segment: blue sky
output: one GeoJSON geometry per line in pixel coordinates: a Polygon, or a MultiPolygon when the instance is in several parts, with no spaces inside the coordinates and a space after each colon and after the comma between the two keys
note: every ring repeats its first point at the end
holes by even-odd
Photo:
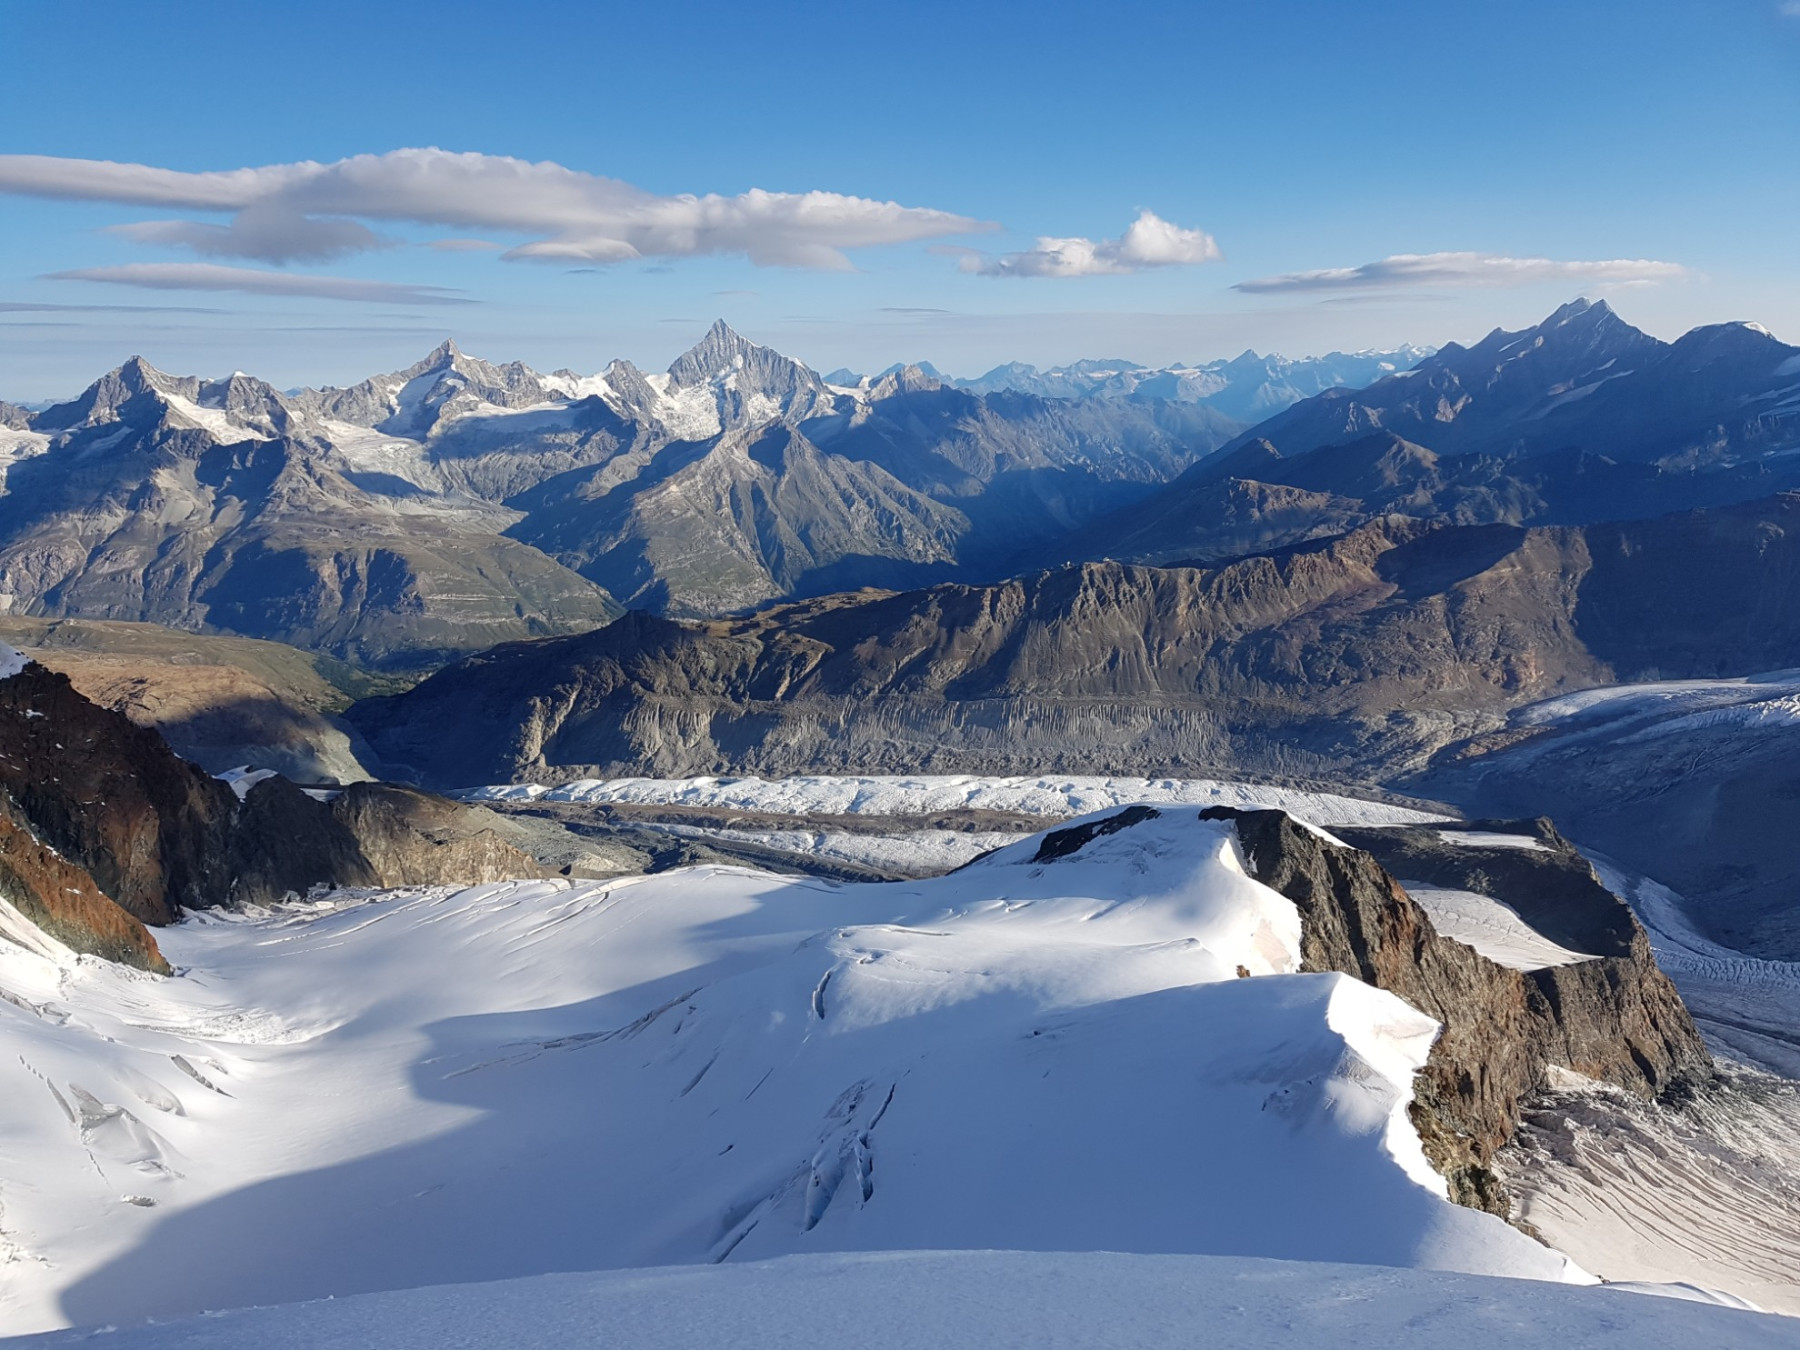
{"type": "Polygon", "coordinates": [[[446,335],[483,356],[589,371],[620,355],[659,369],[716,316],[823,369],[923,358],[971,375],[999,361],[1119,356],[1150,362],[1461,339],[1528,323],[1575,294],[1605,294],[1633,322],[1666,337],[1702,322],[1752,318],[1800,342],[1800,5],[1791,0],[1541,3],[839,4],[234,4],[0,0],[0,37],[10,57],[0,137],[0,158],[0,397],[65,395],[134,351],[184,373],[249,369],[281,384],[345,380],[408,362],[446,335]],[[386,157],[297,189],[267,174],[230,185],[83,167],[93,160],[192,174],[353,158],[386,157]],[[544,164],[521,198],[499,160],[396,159],[409,146],[544,164]],[[452,174],[423,215],[394,196],[452,174]],[[744,198],[754,192],[835,195],[801,203],[744,198]]]}

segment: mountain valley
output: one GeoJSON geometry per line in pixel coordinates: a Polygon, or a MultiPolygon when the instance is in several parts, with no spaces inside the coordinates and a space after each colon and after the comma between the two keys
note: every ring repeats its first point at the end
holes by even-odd
{"type": "Polygon", "coordinates": [[[1800,1099],[1788,739],[1800,651],[1800,368],[1795,351],[1742,324],[1662,343],[1581,301],[1532,328],[1465,347],[1147,369],[1109,361],[948,381],[921,367],[828,379],[719,325],[661,376],[618,361],[594,377],[482,362],[447,344],[410,368],[348,387],[280,392],[245,375],[204,383],[128,362],[68,404],[4,412],[0,554],[0,1021],[15,1103],[0,1130],[33,1182],[0,1176],[4,1332],[668,1263],[735,1267],[965,1249],[1326,1263],[1626,1286],[1800,1315],[1800,1099]]]}

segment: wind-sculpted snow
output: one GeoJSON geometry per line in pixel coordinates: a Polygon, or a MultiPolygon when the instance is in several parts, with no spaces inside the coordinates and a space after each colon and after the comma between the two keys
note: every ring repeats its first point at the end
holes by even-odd
{"type": "MultiPolygon", "coordinates": [[[[855,1346],[870,1350],[977,1350],[1017,1345],[1066,1350],[1157,1350],[1190,1344],[1229,1350],[1281,1350],[1301,1344],[1348,1350],[1439,1350],[1447,1344],[1477,1344],[1485,1350],[1717,1350],[1778,1350],[1800,1344],[1800,1326],[1788,1320],[1698,1300],[1653,1299],[1619,1289],[1572,1288],[1443,1273],[1227,1257],[1029,1252],[914,1252],[794,1257],[740,1265],[544,1276],[483,1285],[443,1287],[219,1314],[177,1323],[111,1331],[101,1343],[116,1350],[324,1350],[514,1350],[572,1350],[603,1344],[611,1350],[790,1350],[797,1346],[855,1346]]],[[[23,1348],[89,1345],[89,1333],[60,1333],[20,1343],[23,1348]]]]}
{"type": "Polygon", "coordinates": [[[1563,1259],[1491,1216],[1450,1205],[1405,1116],[1412,1081],[1437,1028],[1394,996],[1339,974],[1300,974],[1296,907],[1245,874],[1231,826],[1175,806],[1073,834],[1028,837],[946,878],[846,887],[712,866],[601,884],[551,881],[335,897],[164,929],[173,980],[0,946],[5,1233],[12,1257],[0,1329],[15,1331],[543,1272],[857,1250],[984,1248],[1226,1253],[1581,1279],[1563,1259]]]}
{"type": "Polygon", "coordinates": [[[960,809],[1003,811],[1052,818],[1076,815],[1136,803],[1276,808],[1286,810],[1319,825],[1379,825],[1423,822],[1443,817],[1407,807],[1313,791],[1203,779],[1104,777],[989,777],[956,775],[800,776],[767,780],[756,777],[581,780],[550,788],[530,784],[489,786],[462,794],[468,800],[514,800],[704,806],[800,815],[921,815],[960,809]]]}

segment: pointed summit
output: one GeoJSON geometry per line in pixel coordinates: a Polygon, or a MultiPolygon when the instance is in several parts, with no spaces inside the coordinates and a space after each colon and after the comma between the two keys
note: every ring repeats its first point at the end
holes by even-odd
{"type": "Polygon", "coordinates": [[[670,366],[668,373],[675,386],[686,387],[702,383],[742,365],[755,353],[761,352],[785,361],[772,351],[742,337],[723,320],[718,319],[701,339],[670,366]]]}
{"type": "MultiPolygon", "coordinates": [[[[63,430],[79,426],[119,420],[121,408],[135,399],[148,397],[160,408],[163,396],[169,394],[192,398],[198,393],[199,381],[191,377],[171,376],[157,369],[142,357],[134,355],[121,365],[100,378],[72,402],[51,407],[36,418],[34,424],[40,430],[63,430]]],[[[162,414],[157,411],[149,415],[154,419],[162,414]]]]}
{"type": "Polygon", "coordinates": [[[803,364],[739,335],[723,319],[716,321],[701,340],[672,364],[667,375],[669,393],[691,400],[711,397],[716,409],[720,429],[779,420],[795,421],[835,411],[835,398],[817,374],[803,364]]]}
{"type": "Polygon", "coordinates": [[[396,373],[395,377],[404,380],[415,379],[427,374],[454,369],[466,359],[453,339],[447,339],[416,363],[396,373]]]}
{"type": "Polygon", "coordinates": [[[1616,314],[1605,299],[1593,300],[1584,297],[1579,297],[1559,307],[1538,326],[1544,328],[1558,327],[1585,316],[1601,319],[1608,317],[1618,318],[1616,314]]]}

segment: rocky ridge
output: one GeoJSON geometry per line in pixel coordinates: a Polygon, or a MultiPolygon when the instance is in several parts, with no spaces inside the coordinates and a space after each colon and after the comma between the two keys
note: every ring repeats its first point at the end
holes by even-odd
{"type": "Polygon", "coordinates": [[[1469,735],[1503,726],[1508,710],[1552,694],[1651,674],[1695,676],[1800,664],[1800,587],[1800,496],[1784,495],[1744,506],[1587,528],[1437,527],[1391,516],[1333,538],[1199,569],[1086,564],[988,585],[827,597],[706,624],[683,624],[637,612],[582,637],[502,647],[444,669],[401,696],[363,700],[347,714],[392,773],[447,788],[525,779],[798,772],[1167,773],[1196,777],[1223,770],[1312,779],[1384,778],[1469,735]],[[451,718],[468,730],[451,742],[436,731],[451,718]]]}
{"type": "Polygon", "coordinates": [[[1060,546],[1067,560],[1107,557],[1152,563],[1217,559],[1329,535],[1396,512],[1434,523],[1588,525],[1743,502],[1800,487],[1800,467],[1786,451],[1800,444],[1800,353],[1750,324],[1697,329],[1670,345],[1625,324],[1605,303],[1579,301],[1526,331],[1496,332],[1474,347],[1450,346],[1363,389],[1332,389],[1289,407],[1143,500],[1074,531],[1060,546]]]}
{"type": "Polygon", "coordinates": [[[1648,1097],[1690,1092],[1713,1076],[1711,1059],[1675,988],[1657,967],[1647,936],[1626,905],[1601,884],[1590,865],[1544,821],[1520,836],[1537,847],[1447,845],[1427,826],[1343,831],[1353,848],[1300,825],[1283,812],[1214,807],[1201,814],[1234,822],[1251,875],[1292,900],[1301,911],[1303,970],[1338,971],[1395,993],[1444,1025],[1416,1082],[1412,1116],[1429,1157],[1459,1203],[1507,1215],[1512,1203],[1494,1162],[1535,1099],[1574,1075],[1648,1097]],[[1510,903],[1530,926],[1557,941],[1576,943],[1585,960],[1533,970],[1512,969],[1439,932],[1394,875],[1456,887],[1477,887],[1510,903]]]}
{"type": "Polygon", "coordinates": [[[0,896],[29,922],[72,948],[156,970],[167,968],[146,928],[175,922],[184,910],[279,901],[319,886],[463,884],[544,874],[533,858],[476,822],[467,808],[410,789],[359,783],[326,804],[274,774],[230,786],[175,756],[157,734],[83,698],[65,676],[7,650],[7,675],[0,679],[0,896]]]}

